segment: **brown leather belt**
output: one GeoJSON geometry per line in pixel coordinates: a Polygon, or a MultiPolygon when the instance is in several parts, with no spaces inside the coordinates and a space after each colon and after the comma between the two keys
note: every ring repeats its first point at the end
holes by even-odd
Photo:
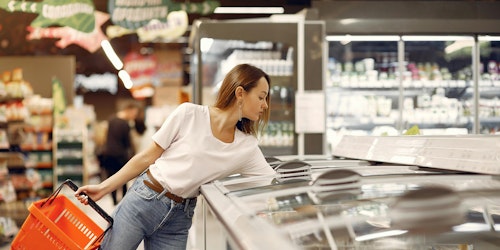
{"type": "MultiPolygon", "coordinates": [[[[164,191],[164,187],[154,178],[150,172],[149,168],[146,172],[150,181],[146,180],[143,181],[146,186],[158,193],[162,193],[164,191]]],[[[178,203],[183,203],[184,201],[184,199],[172,193],[167,191],[165,194],[165,196],[178,203]]]]}

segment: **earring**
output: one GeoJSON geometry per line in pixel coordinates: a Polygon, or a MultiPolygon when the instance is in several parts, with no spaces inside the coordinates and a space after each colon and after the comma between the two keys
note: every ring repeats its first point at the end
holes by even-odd
{"type": "Polygon", "coordinates": [[[241,123],[242,119],[242,104],[240,101],[238,105],[239,105],[238,113],[239,111],[239,117],[238,121],[240,121],[241,123]]]}

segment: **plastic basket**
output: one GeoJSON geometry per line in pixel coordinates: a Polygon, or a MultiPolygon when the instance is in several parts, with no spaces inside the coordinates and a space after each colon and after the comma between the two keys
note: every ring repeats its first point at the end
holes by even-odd
{"type": "Polygon", "coordinates": [[[83,211],[64,195],[58,194],[62,186],[66,184],[76,191],[77,187],[74,183],[67,179],[49,198],[32,203],[28,209],[30,213],[11,244],[11,249],[16,250],[41,249],[66,249],[70,250],[87,249],[97,249],[106,231],[112,226],[113,222],[112,218],[93,201],[89,197],[89,205],[101,215],[105,219],[109,222],[109,227],[104,229],[89,218],[83,211]]]}

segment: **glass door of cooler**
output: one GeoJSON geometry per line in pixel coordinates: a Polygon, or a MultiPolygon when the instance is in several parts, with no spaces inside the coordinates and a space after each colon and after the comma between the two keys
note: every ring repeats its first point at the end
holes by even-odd
{"type": "Polygon", "coordinates": [[[500,131],[500,55],[500,36],[478,36],[479,48],[479,53],[480,57],[479,64],[479,71],[478,75],[479,83],[478,89],[479,93],[478,107],[479,111],[478,115],[479,119],[479,133],[484,134],[498,134],[500,131]]]}
{"type": "Polygon", "coordinates": [[[416,125],[420,128],[420,133],[425,135],[468,134],[474,133],[474,103],[473,58],[474,36],[401,36],[404,43],[404,66],[403,77],[404,95],[402,119],[405,129],[416,125]]]}
{"type": "MultiPolygon", "coordinates": [[[[343,135],[397,135],[405,133],[414,126],[418,126],[420,135],[474,134],[474,123],[475,105],[473,73],[473,58],[474,36],[346,36],[326,36],[329,43],[328,77],[327,82],[327,135],[330,148],[335,146],[343,135]]],[[[481,87],[483,95],[479,108],[490,110],[497,95],[481,87]]],[[[498,71],[495,50],[489,48],[488,62],[492,60],[490,71],[498,71]]],[[[483,130],[494,129],[495,118],[483,119],[483,130]]],[[[489,81],[489,85],[493,86],[495,82],[489,81]]],[[[487,115],[492,116],[490,111],[487,115]]]]}
{"type": "Polygon", "coordinates": [[[296,94],[303,91],[321,91],[323,87],[323,64],[324,58],[323,51],[324,23],[317,21],[282,20],[277,17],[266,19],[248,19],[224,21],[206,20],[195,22],[191,34],[193,52],[191,72],[193,81],[193,99],[195,103],[210,105],[214,103],[219,86],[228,71],[238,64],[247,63],[259,67],[271,76],[270,96],[271,100],[271,116],[265,132],[259,139],[260,145],[264,154],[269,156],[301,154],[300,150],[305,149],[302,154],[323,154],[324,144],[323,133],[315,133],[297,132],[296,119],[302,119],[296,116],[296,94]]]}
{"type": "Polygon", "coordinates": [[[296,82],[294,78],[294,64],[292,55],[294,48],[288,44],[265,41],[259,41],[229,40],[209,38],[203,38],[200,40],[203,76],[201,84],[201,104],[206,105],[213,105],[221,83],[226,74],[235,66],[242,63],[250,64],[258,67],[270,75],[271,81],[270,95],[271,101],[271,109],[270,119],[267,127],[260,139],[260,146],[267,155],[284,155],[293,154],[294,137],[294,102],[296,82]]]}
{"type": "Polygon", "coordinates": [[[338,134],[364,135],[376,135],[385,134],[394,135],[398,134],[398,113],[400,91],[397,79],[398,59],[398,46],[399,36],[327,36],[329,48],[327,85],[326,89],[328,141],[331,147],[336,144],[335,140],[342,137],[338,134]]]}

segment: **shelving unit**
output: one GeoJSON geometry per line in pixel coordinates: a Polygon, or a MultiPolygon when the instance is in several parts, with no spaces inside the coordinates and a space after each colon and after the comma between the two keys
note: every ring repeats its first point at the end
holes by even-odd
{"type": "Polygon", "coordinates": [[[24,157],[21,153],[15,152],[0,152],[0,202],[11,199],[14,194],[17,198],[17,191],[20,191],[14,189],[15,187],[13,182],[17,182],[16,176],[13,178],[12,174],[15,169],[24,169],[24,157]],[[12,191],[16,193],[8,193],[12,191]],[[11,187],[15,190],[10,190],[11,187]]]}
{"type": "Polygon", "coordinates": [[[24,128],[24,139],[20,147],[22,151],[26,156],[26,161],[25,168],[29,171],[33,171],[39,179],[35,188],[39,197],[46,197],[52,193],[54,189],[53,166],[52,157],[53,153],[52,136],[53,128],[52,107],[51,100],[46,98],[44,108],[40,108],[41,103],[28,105],[28,109],[30,114],[26,122],[26,126],[24,128]]]}
{"type": "Polygon", "coordinates": [[[0,152],[0,245],[11,240],[11,237],[17,233],[18,227],[24,220],[29,213],[26,208],[24,202],[18,202],[18,197],[21,191],[31,191],[31,186],[21,187],[19,183],[15,183],[19,178],[12,174],[17,170],[21,170],[24,172],[25,158],[23,154],[19,152],[0,152]],[[13,186],[16,184],[17,187],[13,186]]]}
{"type": "Polygon", "coordinates": [[[54,163],[55,167],[54,174],[54,178],[56,181],[56,185],[58,186],[67,179],[71,179],[76,184],[80,186],[87,182],[85,153],[86,131],[79,129],[56,129],[54,144],[54,163]]]}
{"type": "Polygon", "coordinates": [[[337,2],[313,1],[312,7],[318,10],[320,19],[325,20],[329,54],[327,89],[328,130],[327,135],[330,148],[334,147],[341,135],[400,135],[414,125],[418,125],[422,134],[428,135],[494,134],[500,131],[498,123],[499,74],[498,65],[500,61],[499,38],[498,14],[500,5],[489,2],[465,2],[455,3],[451,7],[447,1],[415,1],[411,3],[388,1],[341,1],[337,2]],[[391,102],[391,110],[382,116],[393,120],[392,124],[373,122],[382,117],[376,111],[374,115],[363,115],[377,105],[371,100],[365,100],[375,96],[391,102]],[[351,111],[351,115],[344,115],[346,109],[352,109],[356,102],[365,102],[360,109],[351,111]],[[354,105],[339,105],[334,102],[350,102],[354,105]]]}
{"type": "MultiPolygon", "coordinates": [[[[2,153],[6,154],[15,155],[23,160],[18,160],[13,163],[12,160],[8,166],[8,177],[14,188],[17,200],[27,200],[45,197],[53,191],[52,153],[52,109],[50,98],[41,98],[28,92],[24,93],[16,93],[11,89],[1,98],[1,132],[3,136],[1,144],[2,153]]],[[[20,70],[15,70],[17,79],[22,79],[22,75],[20,70]]],[[[17,80],[16,84],[21,84],[22,80],[17,80]]],[[[28,84],[24,87],[29,89],[28,84]]]]}
{"type": "MultiPolygon", "coordinates": [[[[480,47],[473,35],[459,36],[427,36],[383,35],[363,36],[328,36],[330,47],[329,76],[327,87],[327,103],[328,126],[332,138],[339,134],[374,135],[399,135],[414,125],[418,125],[422,133],[428,135],[494,133],[500,129],[498,123],[500,102],[498,102],[500,85],[498,63],[481,55],[481,62],[478,66],[474,59],[479,59],[480,53],[473,53],[474,49],[480,47]],[[460,44],[463,51],[459,56],[453,54],[449,48],[456,44],[460,44]]],[[[491,48],[490,58],[498,57],[500,53],[491,48]]]]}

